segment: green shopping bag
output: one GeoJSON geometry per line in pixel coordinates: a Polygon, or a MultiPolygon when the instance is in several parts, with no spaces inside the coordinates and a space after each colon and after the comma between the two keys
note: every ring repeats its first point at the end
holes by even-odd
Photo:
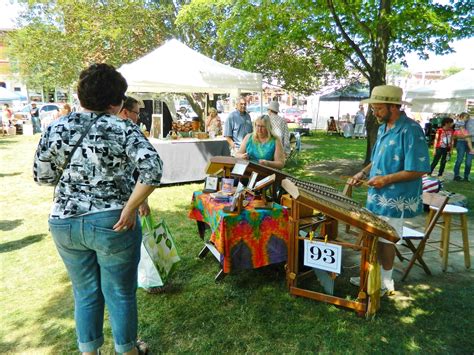
{"type": "Polygon", "coordinates": [[[163,219],[156,223],[150,215],[142,217],[142,230],[143,238],[142,242],[158,272],[163,282],[165,282],[171,271],[174,264],[180,260],[174,241],[168,228],[163,219]]]}

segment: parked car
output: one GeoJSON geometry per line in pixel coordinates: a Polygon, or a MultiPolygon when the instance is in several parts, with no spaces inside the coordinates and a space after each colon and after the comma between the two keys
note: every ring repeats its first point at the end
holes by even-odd
{"type": "MultiPolygon", "coordinates": [[[[52,103],[46,103],[48,104],[40,103],[36,103],[37,107],[39,110],[39,115],[40,119],[44,119],[43,118],[53,114],[58,111],[59,111],[62,106],[62,104],[52,103]]],[[[28,120],[32,117],[30,117],[30,113],[32,106],[33,105],[29,104],[25,106],[21,109],[21,110],[14,113],[15,118],[21,120],[28,120]]]]}
{"type": "Polygon", "coordinates": [[[286,109],[283,115],[287,123],[299,123],[301,120],[303,113],[303,112],[298,109],[293,107],[290,107],[286,109]]]}
{"type": "Polygon", "coordinates": [[[253,104],[255,105],[251,105],[247,106],[246,110],[249,114],[253,122],[257,117],[258,117],[264,114],[267,114],[268,110],[268,106],[267,105],[263,105],[263,110],[262,107],[258,104],[253,104]]]}

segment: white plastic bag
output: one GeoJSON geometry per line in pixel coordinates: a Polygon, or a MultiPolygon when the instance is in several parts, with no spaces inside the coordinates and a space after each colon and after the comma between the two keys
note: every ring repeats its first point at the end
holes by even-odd
{"type": "Polygon", "coordinates": [[[141,246],[141,256],[138,267],[138,287],[146,288],[159,287],[164,285],[164,284],[147,250],[142,241],[141,246]]]}

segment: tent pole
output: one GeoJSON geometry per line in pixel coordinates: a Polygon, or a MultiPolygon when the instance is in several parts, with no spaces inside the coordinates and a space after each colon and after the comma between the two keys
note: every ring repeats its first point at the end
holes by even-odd
{"type": "Polygon", "coordinates": [[[338,105],[338,112],[337,116],[338,118],[338,122],[340,119],[340,102],[341,102],[339,98],[338,105]]]}
{"type": "Polygon", "coordinates": [[[320,101],[320,96],[318,96],[318,105],[316,115],[316,129],[318,129],[319,123],[319,115],[320,105],[321,99],[320,101]]]}

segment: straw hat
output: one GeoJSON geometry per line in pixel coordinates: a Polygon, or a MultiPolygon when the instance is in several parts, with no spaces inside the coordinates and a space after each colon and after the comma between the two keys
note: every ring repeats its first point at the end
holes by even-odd
{"type": "Polygon", "coordinates": [[[268,109],[274,112],[278,113],[279,111],[279,103],[276,101],[271,101],[268,106],[268,109]]]}
{"type": "Polygon", "coordinates": [[[360,101],[363,103],[375,104],[382,103],[400,105],[404,104],[406,105],[410,104],[402,100],[403,92],[402,88],[396,86],[388,85],[380,85],[382,86],[377,86],[373,88],[370,98],[360,101]]]}

